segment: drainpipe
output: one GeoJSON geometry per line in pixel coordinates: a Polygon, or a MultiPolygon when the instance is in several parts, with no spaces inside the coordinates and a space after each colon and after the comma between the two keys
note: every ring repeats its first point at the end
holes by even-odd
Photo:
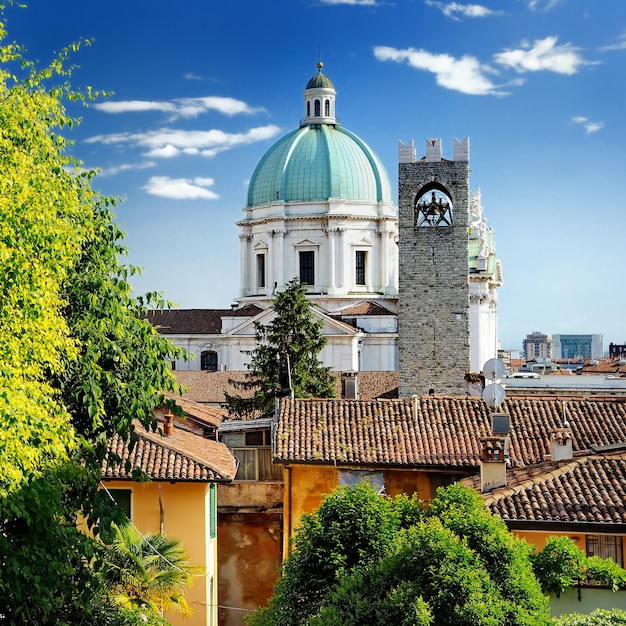
{"type": "Polygon", "coordinates": [[[162,495],[162,483],[160,480],[158,483],[159,511],[160,513],[160,533],[164,533],[164,511],[162,495]]]}
{"type": "Polygon", "coordinates": [[[285,497],[284,510],[284,517],[283,558],[284,561],[289,555],[289,549],[292,526],[292,513],[291,509],[292,505],[292,500],[291,467],[285,464],[284,469],[284,489],[285,497]]]}

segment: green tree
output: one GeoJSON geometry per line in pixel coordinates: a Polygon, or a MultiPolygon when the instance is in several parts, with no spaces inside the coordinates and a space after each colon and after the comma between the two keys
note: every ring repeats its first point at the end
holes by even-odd
{"type": "MultiPolygon", "coordinates": [[[[439,490],[430,507],[407,516],[405,505],[372,493],[370,497],[380,502],[374,507],[367,498],[366,514],[361,507],[361,499],[354,499],[354,505],[339,525],[345,536],[358,536],[354,519],[363,517],[366,525],[381,523],[369,514],[370,509],[386,511],[381,517],[388,521],[383,539],[378,543],[371,538],[372,549],[360,543],[356,555],[352,545],[334,544],[335,527],[320,522],[322,507],[336,508],[334,497],[326,500],[318,512],[306,520],[296,534],[294,549],[287,560],[268,607],[256,613],[248,623],[254,626],[280,625],[334,626],[383,625],[391,623],[415,626],[477,626],[518,625],[546,626],[550,623],[547,602],[532,571],[529,556],[532,548],[509,532],[503,522],[486,511],[479,494],[459,484],[439,490]],[[312,542],[308,528],[312,524],[317,528],[316,537],[324,537],[324,541],[312,542]]],[[[351,498],[349,490],[343,497],[351,498]]]]}
{"type": "Polygon", "coordinates": [[[114,536],[112,541],[106,548],[102,573],[105,588],[115,603],[129,609],[135,608],[149,610],[159,614],[166,610],[180,613],[186,616],[191,615],[192,611],[183,594],[185,590],[193,583],[195,571],[188,563],[186,553],[179,540],[169,537],[162,533],[150,533],[142,536],[130,523],[121,526],[113,525],[114,536]]]}
{"type": "Polygon", "coordinates": [[[247,622],[252,626],[290,626],[307,624],[310,617],[317,613],[329,591],[336,586],[340,579],[357,566],[378,562],[390,551],[400,528],[405,524],[420,518],[422,514],[422,505],[415,500],[401,496],[395,500],[380,497],[368,483],[363,482],[353,487],[341,487],[326,497],[317,511],[309,515],[303,515],[297,531],[291,542],[290,554],[284,563],[281,574],[268,608],[257,611],[247,622]]]}
{"type": "Polygon", "coordinates": [[[626,586],[626,571],[610,558],[605,559],[595,556],[587,557],[583,551],[568,536],[552,536],[547,539],[544,548],[532,556],[532,561],[535,574],[541,585],[544,593],[559,596],[567,589],[575,588],[581,580],[593,579],[599,583],[610,587],[615,591],[626,586]]]}
{"type": "Polygon", "coordinates": [[[253,393],[252,397],[226,394],[226,406],[231,416],[243,419],[273,415],[276,398],[290,386],[296,397],[334,397],[334,380],[330,373],[330,368],[322,365],[318,358],[319,353],[328,342],[321,332],[323,323],[315,320],[306,296],[305,288],[296,278],[287,283],[285,290],[276,294],[272,306],[275,316],[267,324],[255,323],[256,348],[248,352],[251,356],[245,381],[229,381],[236,388],[253,393]]]}
{"type": "Polygon", "coordinates": [[[18,45],[6,43],[4,8],[0,18],[0,340],[0,419],[3,425],[0,441],[0,612],[9,623],[65,624],[76,621],[71,616],[102,608],[98,578],[94,570],[100,561],[97,542],[76,527],[80,515],[96,533],[118,515],[98,490],[102,461],[107,453],[107,441],[114,432],[132,438],[135,419],[151,430],[157,427],[151,410],[164,401],[163,391],[179,391],[167,364],[180,352],[143,320],[147,308],[163,304],[154,293],[136,301],[129,280],[135,270],[120,263],[125,251],[112,211],[116,201],[102,197],[91,188],[94,172],[83,172],[69,153],[71,145],[62,134],[76,122],[66,112],[65,103],[98,96],[88,88],[85,96],[69,87],[68,57],[81,48],[77,43],[64,50],[46,67],[39,69],[25,59],[25,53],[18,45]]]}

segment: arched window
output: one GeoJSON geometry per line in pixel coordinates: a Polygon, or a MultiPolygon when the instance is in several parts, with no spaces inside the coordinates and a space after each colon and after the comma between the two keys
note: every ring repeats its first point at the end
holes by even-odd
{"type": "Polygon", "coordinates": [[[217,352],[213,351],[203,351],[201,354],[201,370],[210,371],[217,371],[218,367],[218,357],[217,352]]]}
{"type": "Polygon", "coordinates": [[[330,117],[330,100],[327,99],[325,102],[325,117],[330,117]]]}
{"type": "Polygon", "coordinates": [[[320,100],[315,100],[315,117],[320,117],[321,115],[321,107],[320,100]]]}
{"type": "Polygon", "coordinates": [[[441,227],[452,226],[453,218],[453,205],[450,193],[442,184],[435,181],[427,184],[418,192],[414,202],[414,226],[419,227],[441,227]]]}
{"type": "Polygon", "coordinates": [[[307,101],[306,105],[307,107],[307,114],[306,112],[307,117],[310,117],[311,113],[310,101],[307,101]]]}

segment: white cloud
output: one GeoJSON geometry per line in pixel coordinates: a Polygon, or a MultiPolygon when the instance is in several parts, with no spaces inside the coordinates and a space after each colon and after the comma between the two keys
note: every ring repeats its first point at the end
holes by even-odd
{"type": "Polygon", "coordinates": [[[622,50],[626,49],[626,35],[621,35],[620,40],[613,44],[601,47],[600,50],[605,51],[609,51],[622,50]]]}
{"type": "Polygon", "coordinates": [[[240,145],[246,145],[272,138],[280,132],[280,127],[273,125],[266,126],[253,128],[244,133],[227,133],[221,130],[195,131],[180,130],[167,128],[141,133],[122,133],[106,135],[97,135],[87,139],[86,143],[99,143],[107,145],[127,145],[145,150],[148,157],[170,158],[185,154],[199,154],[203,156],[210,157],[240,145]]]}
{"type": "Polygon", "coordinates": [[[457,14],[463,17],[474,18],[486,17],[498,13],[482,5],[472,4],[462,4],[455,2],[444,3],[433,0],[425,0],[426,4],[437,8],[442,11],[443,14],[454,19],[458,19],[457,14]]]}
{"type": "Polygon", "coordinates": [[[214,180],[210,178],[204,178],[198,177],[193,179],[179,178],[172,178],[165,176],[155,176],[150,178],[146,184],[142,188],[150,194],[166,198],[184,200],[194,200],[198,199],[213,200],[220,198],[217,194],[206,188],[214,185],[214,180]]]}
{"type": "Polygon", "coordinates": [[[539,11],[546,11],[550,10],[559,4],[560,0],[529,0],[528,5],[529,9],[539,11]]]}
{"type": "Polygon", "coordinates": [[[604,122],[594,122],[590,121],[587,117],[581,116],[574,116],[570,119],[575,123],[581,125],[585,128],[587,134],[591,134],[601,130],[604,126],[604,122]]]}
{"type": "Polygon", "coordinates": [[[216,111],[225,115],[230,116],[263,112],[263,108],[251,107],[244,102],[230,97],[209,96],[194,98],[181,98],[168,101],[144,101],[140,100],[118,101],[110,101],[94,104],[94,108],[104,112],[113,114],[155,111],[167,113],[174,119],[179,117],[188,118],[194,118],[208,111],[216,111]]]}
{"type": "Polygon", "coordinates": [[[151,168],[156,166],[156,162],[152,161],[143,161],[145,162],[135,163],[121,164],[121,165],[104,168],[101,171],[100,176],[112,176],[125,171],[140,170],[151,168]]]}
{"type": "Polygon", "coordinates": [[[551,71],[557,73],[569,75],[575,74],[581,66],[591,64],[583,59],[576,48],[568,44],[557,46],[557,37],[548,37],[544,39],[535,41],[533,46],[526,42],[522,43],[522,49],[510,50],[494,55],[494,59],[497,63],[513,69],[520,73],[536,71],[551,71]]]}
{"type": "Polygon", "coordinates": [[[321,0],[321,4],[334,5],[342,5],[365,6],[376,6],[379,2],[376,0],[321,0]]]}
{"type": "Polygon", "coordinates": [[[176,111],[176,107],[172,103],[164,102],[133,100],[127,101],[108,101],[100,103],[96,103],[92,105],[95,109],[114,114],[132,112],[158,111],[172,113],[176,111]]]}
{"type": "Polygon", "coordinates": [[[494,84],[487,75],[498,73],[489,66],[481,64],[475,57],[465,56],[458,59],[446,54],[433,54],[426,51],[410,48],[402,50],[384,46],[378,46],[374,48],[374,56],[381,61],[406,62],[410,67],[435,73],[437,85],[471,95],[504,95],[499,86],[494,84]]]}

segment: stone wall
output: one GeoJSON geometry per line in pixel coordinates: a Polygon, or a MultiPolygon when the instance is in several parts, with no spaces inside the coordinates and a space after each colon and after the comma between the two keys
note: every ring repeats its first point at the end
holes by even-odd
{"type": "Polygon", "coordinates": [[[469,322],[468,221],[469,187],[469,161],[424,160],[399,164],[399,316],[398,320],[399,342],[399,395],[403,397],[426,394],[432,389],[435,394],[465,394],[464,375],[470,368],[469,322]],[[452,225],[416,226],[415,203],[426,193],[430,197],[431,190],[445,193],[452,202],[452,225]]]}

